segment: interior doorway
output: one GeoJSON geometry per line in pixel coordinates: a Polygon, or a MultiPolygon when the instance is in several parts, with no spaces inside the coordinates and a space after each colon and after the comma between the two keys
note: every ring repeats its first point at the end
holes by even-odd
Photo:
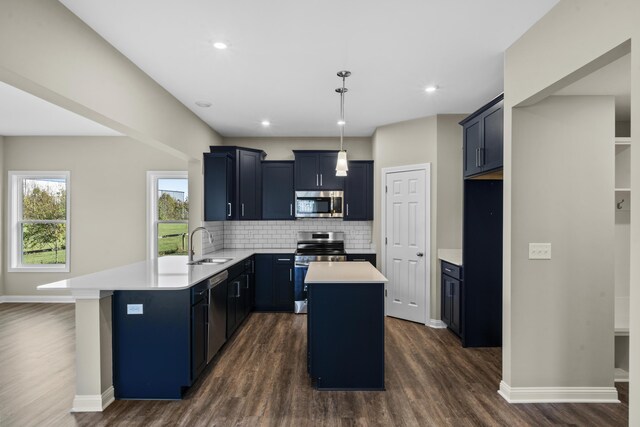
{"type": "Polygon", "coordinates": [[[382,271],[389,280],[385,290],[385,309],[386,315],[425,324],[430,317],[430,278],[431,274],[430,227],[430,164],[421,164],[390,168],[383,168],[382,173],[382,271]]]}

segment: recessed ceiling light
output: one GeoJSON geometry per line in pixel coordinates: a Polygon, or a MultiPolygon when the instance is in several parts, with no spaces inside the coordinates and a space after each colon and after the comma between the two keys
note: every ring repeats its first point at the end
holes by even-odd
{"type": "Polygon", "coordinates": [[[425,88],[425,90],[427,93],[431,93],[435,92],[438,88],[438,86],[429,86],[425,88]]]}
{"type": "Polygon", "coordinates": [[[199,107],[206,108],[211,107],[212,104],[210,102],[204,101],[198,101],[194,103],[199,107]]]}
{"type": "Polygon", "coordinates": [[[343,126],[347,123],[343,120],[338,120],[337,124],[340,126],[343,126]]]}
{"type": "Polygon", "coordinates": [[[270,126],[271,123],[269,122],[271,121],[265,120],[264,119],[261,123],[262,126],[266,127],[270,126]]]}
{"type": "Polygon", "coordinates": [[[214,42],[213,45],[216,49],[223,50],[228,48],[228,44],[224,42],[218,41],[219,42],[214,42]]]}

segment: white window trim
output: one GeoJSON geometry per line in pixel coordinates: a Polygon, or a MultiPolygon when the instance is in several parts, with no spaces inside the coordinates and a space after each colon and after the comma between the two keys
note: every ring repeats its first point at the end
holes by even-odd
{"type": "Polygon", "coordinates": [[[71,250],[71,188],[70,171],[8,171],[8,205],[7,240],[7,272],[41,272],[45,273],[54,272],[70,272],[71,250]],[[19,226],[20,202],[21,191],[17,184],[26,178],[58,178],[65,179],[66,189],[66,263],[55,266],[51,265],[23,265],[21,262],[21,243],[19,226]]]}
{"type": "Polygon", "coordinates": [[[147,171],[147,260],[158,259],[157,242],[158,240],[157,235],[156,218],[158,206],[157,207],[158,179],[188,179],[188,171],[147,171]]]}

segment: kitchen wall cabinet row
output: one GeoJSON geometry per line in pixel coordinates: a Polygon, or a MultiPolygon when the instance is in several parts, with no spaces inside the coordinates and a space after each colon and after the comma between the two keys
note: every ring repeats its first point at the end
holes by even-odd
{"type": "Polygon", "coordinates": [[[337,151],[316,151],[294,150],[295,161],[263,161],[265,153],[258,150],[245,149],[240,147],[211,147],[212,152],[204,154],[205,221],[236,220],[288,220],[295,219],[295,190],[317,191],[344,190],[344,220],[373,220],[373,161],[350,161],[348,177],[335,177],[335,166],[337,159],[337,151]]]}

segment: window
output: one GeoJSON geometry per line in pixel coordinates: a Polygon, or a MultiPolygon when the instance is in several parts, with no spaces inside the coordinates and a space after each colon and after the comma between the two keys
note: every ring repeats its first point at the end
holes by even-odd
{"type": "Polygon", "coordinates": [[[70,197],[69,190],[70,172],[21,172],[9,171],[9,251],[9,271],[69,272],[69,250],[70,234],[69,219],[70,197]]]}
{"type": "Polygon", "coordinates": [[[147,172],[148,190],[148,221],[149,225],[148,236],[148,255],[149,259],[170,255],[186,255],[188,251],[188,177],[187,172],[147,172]]]}

